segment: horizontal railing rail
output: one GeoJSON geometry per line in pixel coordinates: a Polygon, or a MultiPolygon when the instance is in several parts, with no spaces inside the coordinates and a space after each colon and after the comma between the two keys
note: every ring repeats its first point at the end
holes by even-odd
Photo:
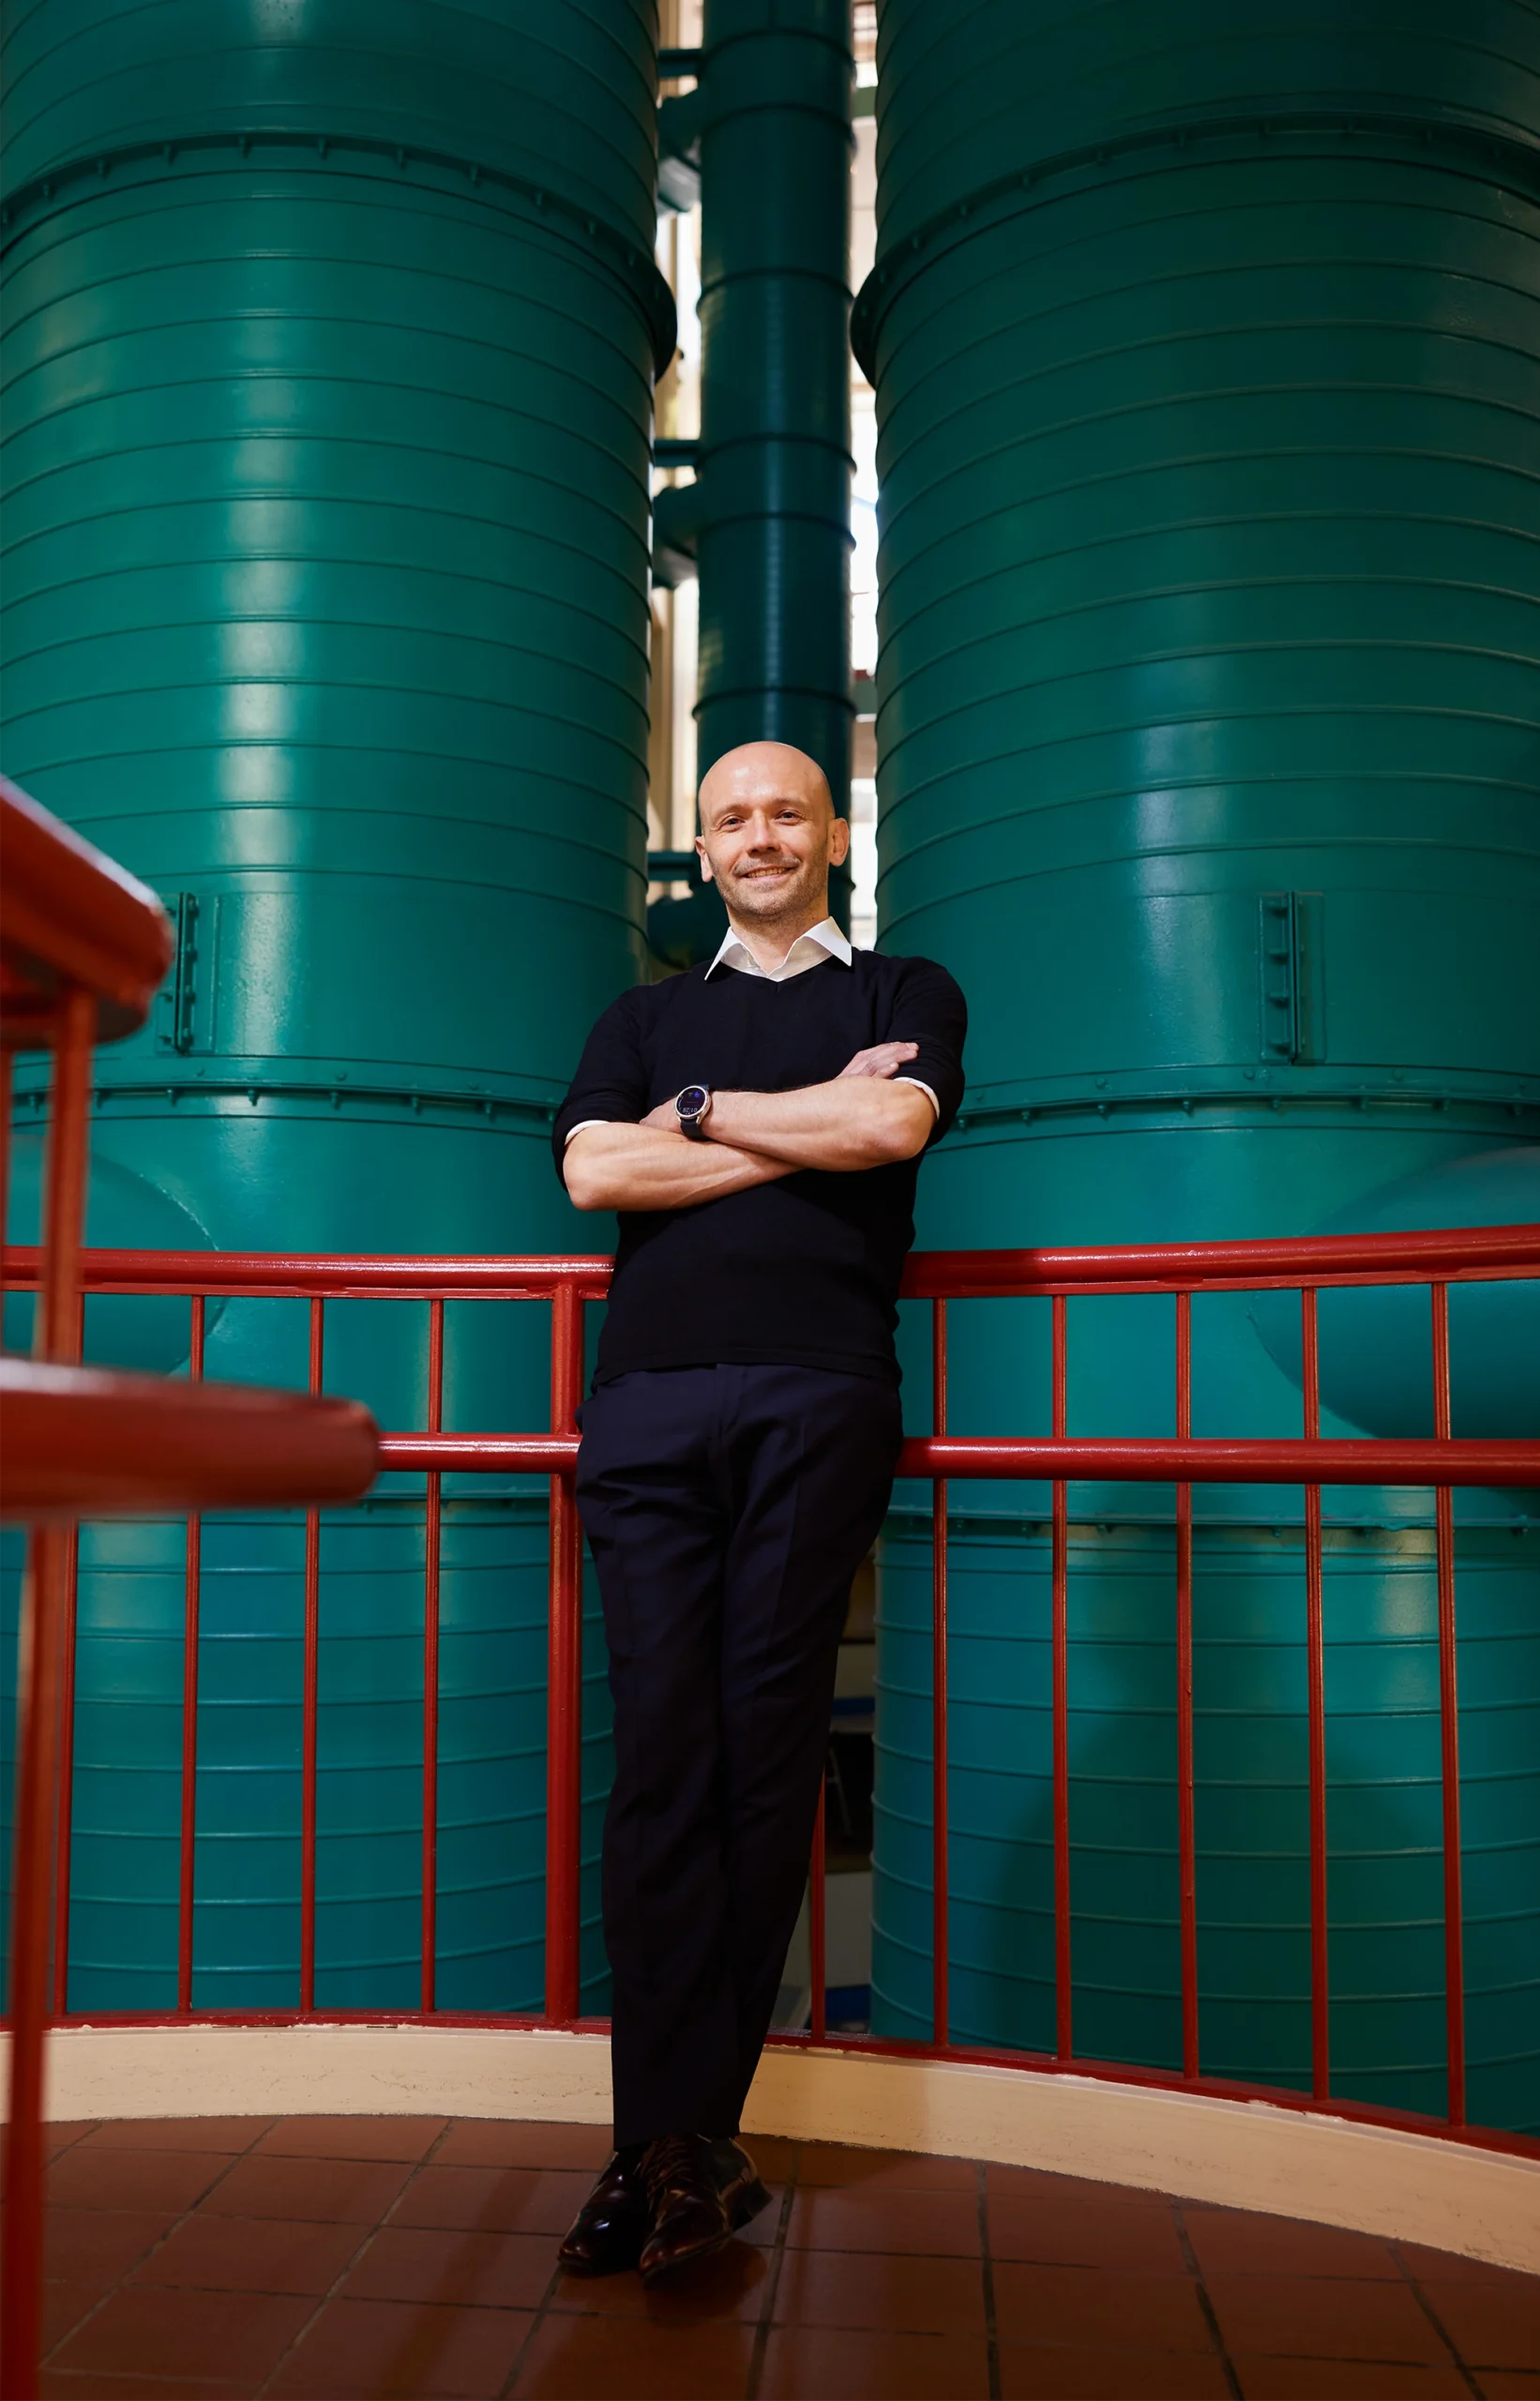
{"type": "MultiPolygon", "coordinates": [[[[1234,1244],[916,1254],[908,1264],[905,1297],[929,1305],[932,1353],[931,1431],[906,1440],[898,1473],[933,1484],[932,2038],[925,2045],[838,2034],[838,2046],[992,2061],[1305,2107],[1540,2154],[1524,2137],[1466,2126],[1453,1490],[1463,1486],[1540,1486],[1540,1442],[1456,1439],[1451,1427],[1448,1292],[1457,1283],[1540,1276],[1540,1225],[1234,1244]],[[1322,1487],[1381,1485],[1428,1488],[1436,1537],[1448,2111],[1442,2122],[1344,2100],[1332,2093],[1327,1948],[1322,1487]],[[1193,1687],[1193,1487],[1212,1482],[1304,1487],[1312,2079],[1308,2093],[1204,2077],[1199,2049],[1193,1687]],[[1074,2049],[1070,1895],[1067,1594],[1071,1485],[1126,1481],[1174,1486],[1177,1776],[1182,2067],[1166,2071],[1088,2059],[1074,2049]],[[1051,1487],[1051,1626],[1055,2041],[1051,2053],[986,2050],[951,2041],[949,1994],[947,1608],[949,1487],[972,1479],[1028,1480],[1051,1487]],[[1317,1295],[1333,1286],[1426,1284],[1433,1363],[1433,1438],[1397,1441],[1321,1437],[1317,1295]],[[1299,1437],[1269,1440],[1192,1434],[1192,1300],[1207,1292],[1282,1289],[1299,1292],[1304,1386],[1299,1437]],[[1076,1438],[1067,1433],[1068,1305],[1079,1294],[1166,1293],[1175,1303],[1175,1434],[1162,1439],[1076,1438]],[[1052,1433],[1039,1439],[948,1433],[947,1308],[952,1300],[1040,1297],[1050,1305],[1052,1433]]],[[[321,1575],[319,1506],[306,1511],[300,1965],[294,2010],[192,2010],[201,1528],[188,1521],[177,2012],[121,2014],[126,2024],[217,2017],[222,2022],[468,2020],[437,2008],[435,1991],[440,1586],[445,1476],[476,1473],[548,1477],[551,1538],[548,1646],[545,2013],[491,2022],[579,2025],[579,1845],[582,1545],[574,1494],[586,1303],[604,1298],[611,1262],[602,1257],[435,1258],[95,1251],[80,1254],[84,1293],[182,1295],[189,1301],[192,1377],[203,1374],[207,1303],[236,1294],[309,1303],[309,1389],[322,1392],[327,1303],[382,1297],[427,1306],[430,1317],[424,1423],[382,1436],[381,1468],[424,1477],[425,1520],[420,1993],[417,2012],[318,2009],[315,1993],[315,1854],[321,1575]],[[542,1430],[445,1429],[445,1304],[471,1300],[544,1304],[552,1312],[549,1424],[542,1430]]],[[[811,2025],[797,2040],[825,2043],[822,1811],[810,1882],[811,2025]]],[[[68,2016],[68,1731],[59,1827],[61,1885],[53,1989],[56,2016],[68,2016]]],[[[5,1256],[5,1282],[23,1290],[38,1281],[38,1253],[15,1247],[5,1256]]]]}

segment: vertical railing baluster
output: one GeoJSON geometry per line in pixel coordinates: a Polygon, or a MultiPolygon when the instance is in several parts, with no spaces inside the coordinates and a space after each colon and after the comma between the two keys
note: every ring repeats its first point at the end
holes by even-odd
{"type": "MultiPolygon", "coordinates": [[[[58,1844],[68,1842],[68,1811],[61,1808],[63,1722],[74,1694],[66,1688],[65,1626],[71,1615],[75,1529],[39,1527],[31,1533],[18,1640],[17,1761],[9,1984],[10,2036],[4,2227],[0,2237],[0,2391],[20,2396],[35,2392],[41,2326],[43,2167],[41,2125],[45,2034],[50,2010],[50,1952],[56,1949],[54,2015],[68,1980],[68,1923],[57,1903],[58,1844]]],[[[82,1240],[87,1154],[87,1118],[96,1004],[89,992],[67,991],[54,1027],[51,1106],[44,1187],[42,1282],[35,1320],[35,1356],[68,1364],[80,1358],[82,1240]]]]}
{"type": "MultiPolygon", "coordinates": [[[[436,1937],[440,1658],[440,1593],[442,1528],[441,1471],[433,1469],[427,1472],[425,1497],[425,1578],[420,2008],[428,2014],[436,2007],[436,1937]]],[[[431,1436],[443,1431],[444,1339],[444,1300],[439,1296],[430,1300],[427,1429],[431,1436]]]]}
{"type": "MultiPolygon", "coordinates": [[[[1453,1495],[1448,1484],[1435,1488],[1444,1913],[1447,2115],[1450,2125],[1462,2126],[1466,2121],[1462,1886],[1453,1495]]],[[[1452,1438],[1447,1286],[1440,1281],[1431,1287],[1435,1420],[1435,1436],[1442,1442],[1452,1438]]]]}
{"type": "Polygon", "coordinates": [[[820,1784],[811,1853],[808,1892],[809,1903],[810,2037],[814,2043],[823,2044],[826,2034],[826,1773],[820,1784]]]}
{"type": "MultiPolygon", "coordinates": [[[[320,1512],[313,1504],[306,1511],[302,1742],[301,1915],[300,2010],[309,2015],[315,2007],[318,1700],[319,1695],[319,1623],[320,1512]]],[[[324,1363],[324,1299],[318,1295],[310,1301],[309,1389],[313,1396],[321,1393],[324,1363]]]]}
{"type": "MultiPolygon", "coordinates": [[[[179,1877],[177,2009],[189,2013],[192,2005],[193,1919],[195,1889],[196,1799],[200,1651],[201,1578],[201,1515],[189,1509],[186,1529],[179,1877]]],[[[205,1300],[197,1293],[190,1299],[189,1382],[203,1381],[205,1334],[205,1300]]]]}
{"type": "MultiPolygon", "coordinates": [[[[1321,1487],[1307,1484],[1305,1488],[1306,1597],[1307,1736],[1312,2092],[1316,2098],[1326,2098],[1330,2091],[1329,1912],[1326,1731],[1325,1728],[1321,1487]]],[[[1301,1291],[1304,1433],[1306,1440],[1320,1439],[1320,1401],[1318,1292],[1312,1287],[1301,1291]]]]}
{"type": "MultiPolygon", "coordinates": [[[[1067,1482],[1060,1477],[1052,1485],[1051,1638],[1056,2054],[1062,2061],[1072,2057],[1072,1971],[1067,1674],[1067,1482]]],[[[1065,1295],[1057,1292],[1052,1299],[1052,1431],[1055,1441],[1067,1440],[1067,1337],[1065,1295]]]]}
{"type": "MultiPolygon", "coordinates": [[[[578,2016],[580,2003],[581,1723],[581,1533],[575,1498],[575,1472],[551,1477],[548,1672],[546,2016],[558,2023],[569,2023],[578,2016]]],[[[581,1392],[583,1361],[582,1299],[577,1286],[563,1281],[552,1294],[551,1431],[572,1434],[581,1392]]]]}
{"type": "MultiPolygon", "coordinates": [[[[946,1478],[936,1478],[933,1487],[932,1735],[933,1893],[932,1929],[933,1965],[933,2043],[942,2047],[949,2041],[949,1807],[948,1748],[948,1487],[946,1478]]],[[[947,1330],[945,1299],[932,1301],[932,1424],[935,1436],[944,1436],[947,1429],[947,1330]]]]}
{"type": "Polygon", "coordinates": [[[0,1293],[4,1292],[6,1253],[8,1237],[8,1209],[13,1096],[13,1058],[9,1049],[0,1045],[0,1293]]]}
{"type": "MultiPolygon", "coordinates": [[[[1189,1481],[1176,1486],[1176,1601],[1179,1896],[1183,2074],[1192,2079],[1200,2073],[1199,2002],[1196,1889],[1195,1781],[1193,1657],[1193,1560],[1192,1487],[1189,1481]]],[[[1191,1439],[1191,1294],[1184,1291],[1176,1294],[1176,1431],[1179,1442],[1191,1439]]]]}

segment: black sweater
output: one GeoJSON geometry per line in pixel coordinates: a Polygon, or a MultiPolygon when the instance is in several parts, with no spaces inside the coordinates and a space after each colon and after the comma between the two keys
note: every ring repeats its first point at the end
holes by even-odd
{"type": "MultiPolygon", "coordinates": [[[[913,1210],[919,1160],[847,1172],[798,1170],[775,1182],[680,1209],[621,1213],[618,1256],[598,1352],[597,1382],[638,1369],[728,1363],[797,1364],[898,1382],[893,1341],[899,1278],[913,1235],[913,1210]]],[[[785,1091],[833,1080],[857,1051],[889,1040],[914,1040],[919,1051],[904,1071],[931,1087],[941,1107],[932,1142],[949,1128],[962,1098],[966,1004],[951,974],[932,961],[856,951],[848,966],[834,959],[779,983],[717,965],[623,993],[596,1024],[553,1132],[558,1174],[570,1129],[587,1120],[632,1123],[693,1081],[726,1090],[785,1091]]]]}

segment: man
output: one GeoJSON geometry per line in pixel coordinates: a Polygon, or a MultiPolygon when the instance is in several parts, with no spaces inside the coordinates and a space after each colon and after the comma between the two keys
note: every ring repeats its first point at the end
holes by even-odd
{"type": "Polygon", "coordinates": [[[965,1003],[952,977],[933,962],[853,952],[828,914],[827,873],[848,854],[849,831],[814,761],[781,743],[759,742],[725,755],[702,782],[699,853],[727,907],[730,929],[711,965],[624,994],[596,1024],[553,1131],[558,1167],[578,1207],[619,1211],[620,1243],[593,1392],[582,1409],[577,1498],[600,1581],[613,1695],[616,1773],[605,1831],[602,1908],[613,1984],[614,2154],[560,2249],[565,2266],[594,2274],[638,2266],[648,2281],[717,2249],[769,2199],[736,2136],[800,1904],[826,1748],[836,1663],[853,1574],[883,1522],[901,1438],[894,1330],[920,1153],[950,1125],[961,1099],[965,1003]]]}

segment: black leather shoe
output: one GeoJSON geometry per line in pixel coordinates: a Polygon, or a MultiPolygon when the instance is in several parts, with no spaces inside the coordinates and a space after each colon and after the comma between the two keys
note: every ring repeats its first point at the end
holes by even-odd
{"type": "Polygon", "coordinates": [[[650,2227],[638,2262],[643,2282],[649,2284],[715,2254],[767,2204],[770,2197],[747,2154],[732,2140],[690,2135],[661,2137],[646,2149],[641,2171],[651,2206],[650,2227]]]}
{"type": "Polygon", "coordinates": [[[646,2146],[636,2145],[616,2151],[597,2179],[588,2197],[558,2249],[559,2264],[570,2273],[594,2276],[611,2274],[636,2268],[649,2229],[650,2209],[641,2167],[646,2146]]]}
{"type": "Polygon", "coordinates": [[[712,2145],[714,2164],[724,2208],[733,2232],[749,2224],[770,2203],[772,2196],[758,2176],[753,2161],[737,2141],[728,2138],[716,2138],[712,2145]]]}

